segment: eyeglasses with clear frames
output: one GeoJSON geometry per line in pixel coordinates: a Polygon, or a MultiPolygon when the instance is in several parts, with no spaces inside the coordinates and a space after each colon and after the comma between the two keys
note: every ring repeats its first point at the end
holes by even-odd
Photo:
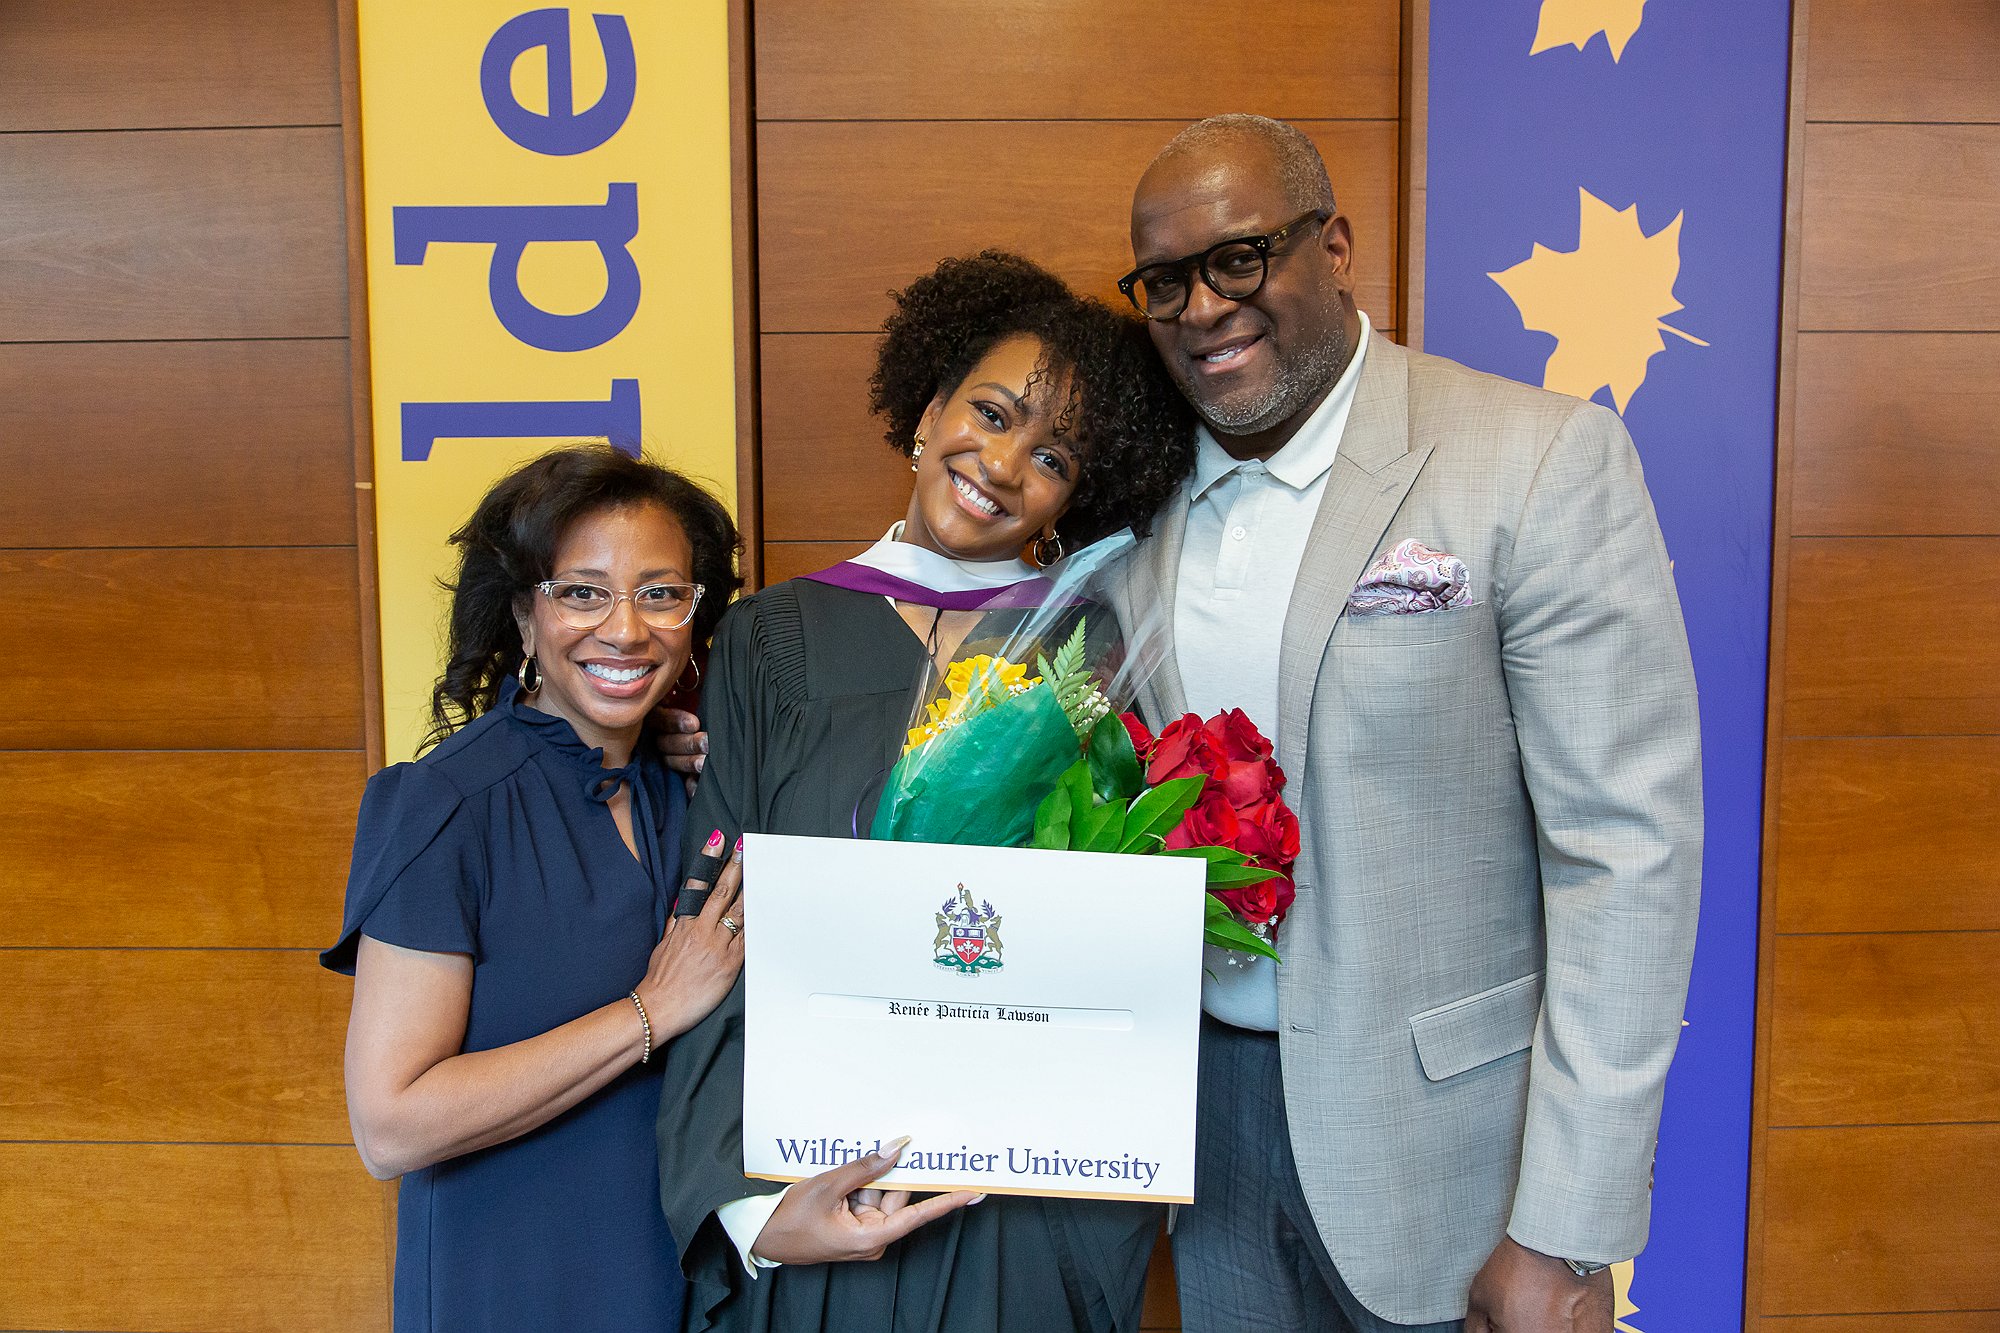
{"type": "Polygon", "coordinates": [[[1174,260],[1142,266],[1119,280],[1117,285],[1139,312],[1154,321],[1169,321],[1179,317],[1189,301],[1195,273],[1219,297],[1234,301],[1246,300],[1257,292],[1266,280],[1271,252],[1308,222],[1323,226],[1332,213],[1317,208],[1298,217],[1271,233],[1226,239],[1198,252],[1174,260]]]}
{"type": "Polygon", "coordinates": [[[672,583],[650,584],[627,592],[585,582],[552,579],[534,585],[536,590],[549,599],[558,619],[571,629],[590,630],[599,627],[610,617],[620,601],[629,600],[642,621],[651,629],[662,630],[678,629],[691,621],[705,588],[700,585],[672,583]]]}

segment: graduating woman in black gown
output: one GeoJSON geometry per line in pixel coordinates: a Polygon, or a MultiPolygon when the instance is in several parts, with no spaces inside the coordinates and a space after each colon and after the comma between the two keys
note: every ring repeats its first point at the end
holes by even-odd
{"type": "Polygon", "coordinates": [[[692,647],[736,586],[734,526],[718,501],[679,475],[599,446],[546,454],[498,483],[455,539],[462,557],[453,597],[449,665],[434,694],[436,748],[374,776],[362,804],[342,935],[321,961],[357,978],[345,1062],[354,1141],[372,1174],[400,1177],[393,1320],[398,1333],[620,1333],[677,1326],[686,1290],[658,1204],[653,1164],[662,1049],[709,1011],[737,976],[742,948],[727,914],[738,870],[725,870],[704,916],[667,919],[679,882],[685,793],[640,734],[647,715],[688,667],[692,647]]]}
{"type": "MultiPolygon", "coordinates": [[[[1035,576],[1019,552],[1032,542],[1039,560],[1130,525],[1141,530],[1193,464],[1192,420],[1135,325],[1024,260],[992,252],[946,263],[896,296],[871,387],[891,445],[911,458],[914,483],[906,518],[867,554],[819,574],[778,584],[736,604],[718,631],[703,702],[710,752],[689,816],[690,844],[751,831],[853,838],[868,829],[885,775],[902,747],[913,689],[927,668],[947,665],[982,619],[977,607],[996,590],[1035,576]]],[[[869,1157],[788,1188],[741,1174],[742,993],[741,986],[669,1051],[659,1130],[662,1200],[689,1281],[688,1328],[781,1333],[812,1330],[983,1333],[1137,1329],[1150,1248],[1163,1211],[1158,1205],[995,1195],[968,1208],[968,1195],[908,1196],[868,1187],[894,1160],[869,1157]]]]}

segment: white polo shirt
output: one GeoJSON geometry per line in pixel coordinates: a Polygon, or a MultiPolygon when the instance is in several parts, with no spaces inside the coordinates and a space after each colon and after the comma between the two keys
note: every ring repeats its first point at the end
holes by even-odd
{"type": "MultiPolygon", "coordinates": [[[[1205,718],[1239,707],[1275,745],[1279,738],[1279,667],[1283,630],[1296,577],[1353,402],[1371,326],[1364,312],[1354,355],[1331,391],[1291,440],[1266,461],[1239,461],[1228,454],[1206,427],[1200,428],[1174,607],[1175,655],[1189,710],[1205,718]]],[[[1207,949],[1202,1007],[1214,1017],[1244,1028],[1278,1030],[1277,971],[1267,960],[1246,960],[1207,949]]],[[[1276,756],[1296,791],[1295,759],[1280,750],[1276,756]]]]}

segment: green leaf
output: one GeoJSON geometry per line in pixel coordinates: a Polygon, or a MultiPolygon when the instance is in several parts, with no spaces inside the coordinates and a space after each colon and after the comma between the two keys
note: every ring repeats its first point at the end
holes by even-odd
{"type": "Polygon", "coordinates": [[[1167,781],[1145,792],[1133,801],[1126,822],[1126,840],[1145,835],[1164,837],[1176,827],[1186,813],[1199,799],[1207,778],[1196,776],[1167,781]]]}
{"type": "Polygon", "coordinates": [[[1072,824],[1085,812],[1096,806],[1087,759],[1077,759],[1064,770],[1059,780],[1069,793],[1073,809],[1072,824]]]}
{"type": "Polygon", "coordinates": [[[1116,852],[1121,842],[1127,820],[1127,811],[1124,803],[1114,801],[1097,806],[1073,826],[1072,845],[1075,850],[1091,852],[1116,852]]]}
{"type": "Polygon", "coordinates": [[[1211,846],[1202,846],[1182,849],[1172,849],[1167,854],[1202,858],[1208,862],[1207,887],[1211,889],[1241,887],[1278,877],[1279,872],[1251,866],[1247,855],[1232,848],[1211,846]]]}
{"type": "Polygon", "coordinates": [[[1175,849],[1170,849],[1164,854],[1205,859],[1211,862],[1237,866],[1247,865],[1248,859],[1246,855],[1232,848],[1205,845],[1175,849]]]}
{"type": "Polygon", "coordinates": [[[1111,715],[1101,720],[1093,729],[1086,747],[1095,794],[1102,800],[1130,801],[1142,792],[1144,775],[1128,731],[1119,716],[1111,715]]]}
{"type": "Polygon", "coordinates": [[[1080,617],[1071,635],[1057,651],[1053,663],[1037,656],[1037,668],[1044,682],[1053,692],[1081,742],[1088,728],[1092,725],[1088,705],[1096,689],[1096,683],[1085,662],[1086,644],[1086,619],[1080,617]]]}
{"type": "Polygon", "coordinates": [[[1211,896],[1206,899],[1204,934],[1204,942],[1225,948],[1282,961],[1274,948],[1240,921],[1226,905],[1211,896]]]}
{"type": "Polygon", "coordinates": [[[1060,850],[1068,848],[1073,809],[1068,788],[1059,782],[1038,806],[1030,846],[1039,849],[1060,850]]]}
{"type": "Polygon", "coordinates": [[[1242,887],[1278,877],[1278,872],[1263,868],[1248,866],[1232,866],[1210,861],[1206,886],[1211,889],[1225,889],[1242,887]]]}

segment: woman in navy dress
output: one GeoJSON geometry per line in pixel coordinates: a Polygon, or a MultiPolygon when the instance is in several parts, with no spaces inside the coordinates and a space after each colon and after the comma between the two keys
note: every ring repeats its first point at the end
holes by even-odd
{"type": "Polygon", "coordinates": [[[433,694],[434,749],[371,779],[362,805],[342,936],[321,961],[357,979],[345,1063],[354,1141],[372,1175],[401,1178],[394,1300],[396,1330],[617,1333],[678,1328],[685,1296],[672,1237],[659,1208],[655,1137],[662,1050],[728,993],[742,963],[736,864],[724,869],[701,915],[671,920],[687,797],[640,735],[647,715],[674,687],[736,588],[736,531],[718,501],[674,472],[587,446],[548,454],[501,480],[458,534],[448,665],[433,694]]]}

